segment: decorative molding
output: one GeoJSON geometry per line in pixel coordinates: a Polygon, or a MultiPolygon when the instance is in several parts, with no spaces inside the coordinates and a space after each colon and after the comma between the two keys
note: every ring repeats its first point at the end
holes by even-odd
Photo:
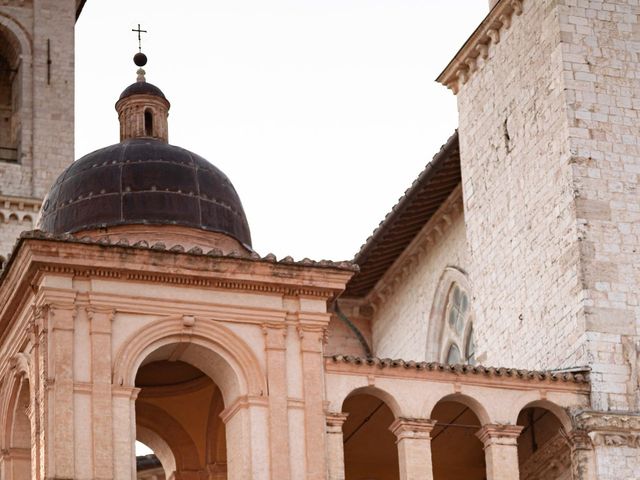
{"type": "Polygon", "coordinates": [[[485,448],[496,445],[500,445],[517,446],[517,440],[525,426],[518,425],[496,424],[488,424],[481,427],[475,434],[484,445],[485,448]]]}
{"type": "Polygon", "coordinates": [[[437,81],[452,90],[455,95],[460,89],[481,66],[483,62],[489,60],[489,50],[492,45],[497,45],[500,41],[502,31],[510,28],[514,17],[522,14],[523,10],[522,6],[523,0],[500,0],[443,71],[438,77],[437,81]]]}
{"type": "Polygon", "coordinates": [[[640,414],[635,414],[587,411],[583,411],[574,415],[574,421],[577,431],[585,433],[588,437],[594,446],[617,447],[625,446],[631,448],[640,448],[640,414]]]}
{"type": "Polygon", "coordinates": [[[629,432],[640,433],[640,414],[617,413],[589,411],[582,411],[574,415],[574,421],[579,429],[589,432],[597,431],[608,432],[629,432]]]}
{"type": "Polygon", "coordinates": [[[619,447],[640,448],[640,434],[629,434],[613,432],[591,432],[589,435],[592,441],[595,446],[619,447]]]}

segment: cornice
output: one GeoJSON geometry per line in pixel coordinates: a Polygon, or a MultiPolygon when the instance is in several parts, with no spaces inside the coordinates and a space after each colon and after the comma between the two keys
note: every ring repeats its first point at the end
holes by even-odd
{"type": "Polygon", "coordinates": [[[489,61],[489,48],[499,43],[503,31],[510,28],[514,14],[518,16],[522,14],[523,9],[522,4],[524,0],[500,0],[494,7],[444,70],[438,77],[437,81],[451,89],[455,95],[460,89],[478,69],[483,61],[489,61]]]}
{"type": "Polygon", "coordinates": [[[379,281],[368,296],[368,302],[376,308],[395,293],[399,286],[406,284],[407,279],[413,275],[433,246],[448,232],[454,221],[463,214],[463,207],[462,188],[459,184],[440,208],[427,223],[392,266],[379,281]]]}

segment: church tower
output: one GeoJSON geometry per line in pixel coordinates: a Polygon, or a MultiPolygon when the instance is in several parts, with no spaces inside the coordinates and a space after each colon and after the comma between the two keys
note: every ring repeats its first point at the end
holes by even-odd
{"type": "MultiPolygon", "coordinates": [[[[492,0],[490,13],[438,78],[457,95],[460,121],[459,132],[467,238],[471,254],[470,278],[473,283],[478,317],[476,324],[479,361],[485,364],[509,364],[523,368],[570,368],[579,365],[590,365],[593,413],[582,419],[613,435],[621,425],[637,425],[640,408],[640,196],[640,147],[638,129],[640,62],[637,43],[640,30],[640,6],[631,0],[492,0]],[[618,412],[606,418],[602,412],[618,412]]],[[[600,459],[614,458],[613,440],[606,438],[597,447],[600,459]]],[[[636,476],[640,468],[637,454],[618,478],[636,476]]],[[[615,445],[627,445],[628,436],[622,430],[615,445]]]]}
{"type": "Polygon", "coordinates": [[[43,198],[58,175],[74,159],[74,25],[86,0],[6,0],[0,3],[0,263],[4,263],[20,232],[32,229],[43,198]]]}

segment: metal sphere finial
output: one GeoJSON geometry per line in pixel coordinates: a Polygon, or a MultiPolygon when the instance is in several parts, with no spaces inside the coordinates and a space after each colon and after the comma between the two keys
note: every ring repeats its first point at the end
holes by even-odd
{"type": "Polygon", "coordinates": [[[139,52],[134,55],[133,60],[136,66],[141,67],[145,66],[147,63],[147,57],[144,53],[140,52],[139,52]]]}

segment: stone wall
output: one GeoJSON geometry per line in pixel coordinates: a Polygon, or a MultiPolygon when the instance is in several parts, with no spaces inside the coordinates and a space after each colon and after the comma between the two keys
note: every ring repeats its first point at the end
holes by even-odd
{"type": "Polygon", "coordinates": [[[407,250],[381,280],[376,288],[378,292],[386,285],[395,285],[391,293],[384,298],[374,291],[373,297],[377,298],[375,315],[372,320],[372,336],[374,355],[381,357],[399,358],[420,361],[425,360],[430,315],[439,281],[446,267],[453,266],[466,269],[468,254],[465,234],[464,215],[455,202],[459,199],[460,191],[456,190],[439,211],[423,229],[407,250]],[[425,253],[413,257],[420,250],[425,253]]]}
{"type": "Polygon", "coordinates": [[[558,7],[566,101],[569,126],[569,142],[579,239],[584,303],[586,311],[587,350],[593,371],[593,405],[600,410],[640,410],[638,362],[640,325],[640,166],[640,140],[638,134],[638,120],[640,108],[640,60],[638,52],[640,5],[628,0],[593,0],[579,3],[566,0],[558,7]]]}
{"type": "Polygon", "coordinates": [[[511,28],[500,30],[499,44],[492,44],[486,59],[459,92],[461,161],[469,246],[471,253],[470,274],[476,298],[478,353],[487,357],[483,363],[528,368],[557,368],[586,363],[579,268],[579,250],[572,182],[571,154],[568,147],[567,110],[563,86],[560,32],[553,0],[524,1],[522,16],[513,15],[511,28]]]}

